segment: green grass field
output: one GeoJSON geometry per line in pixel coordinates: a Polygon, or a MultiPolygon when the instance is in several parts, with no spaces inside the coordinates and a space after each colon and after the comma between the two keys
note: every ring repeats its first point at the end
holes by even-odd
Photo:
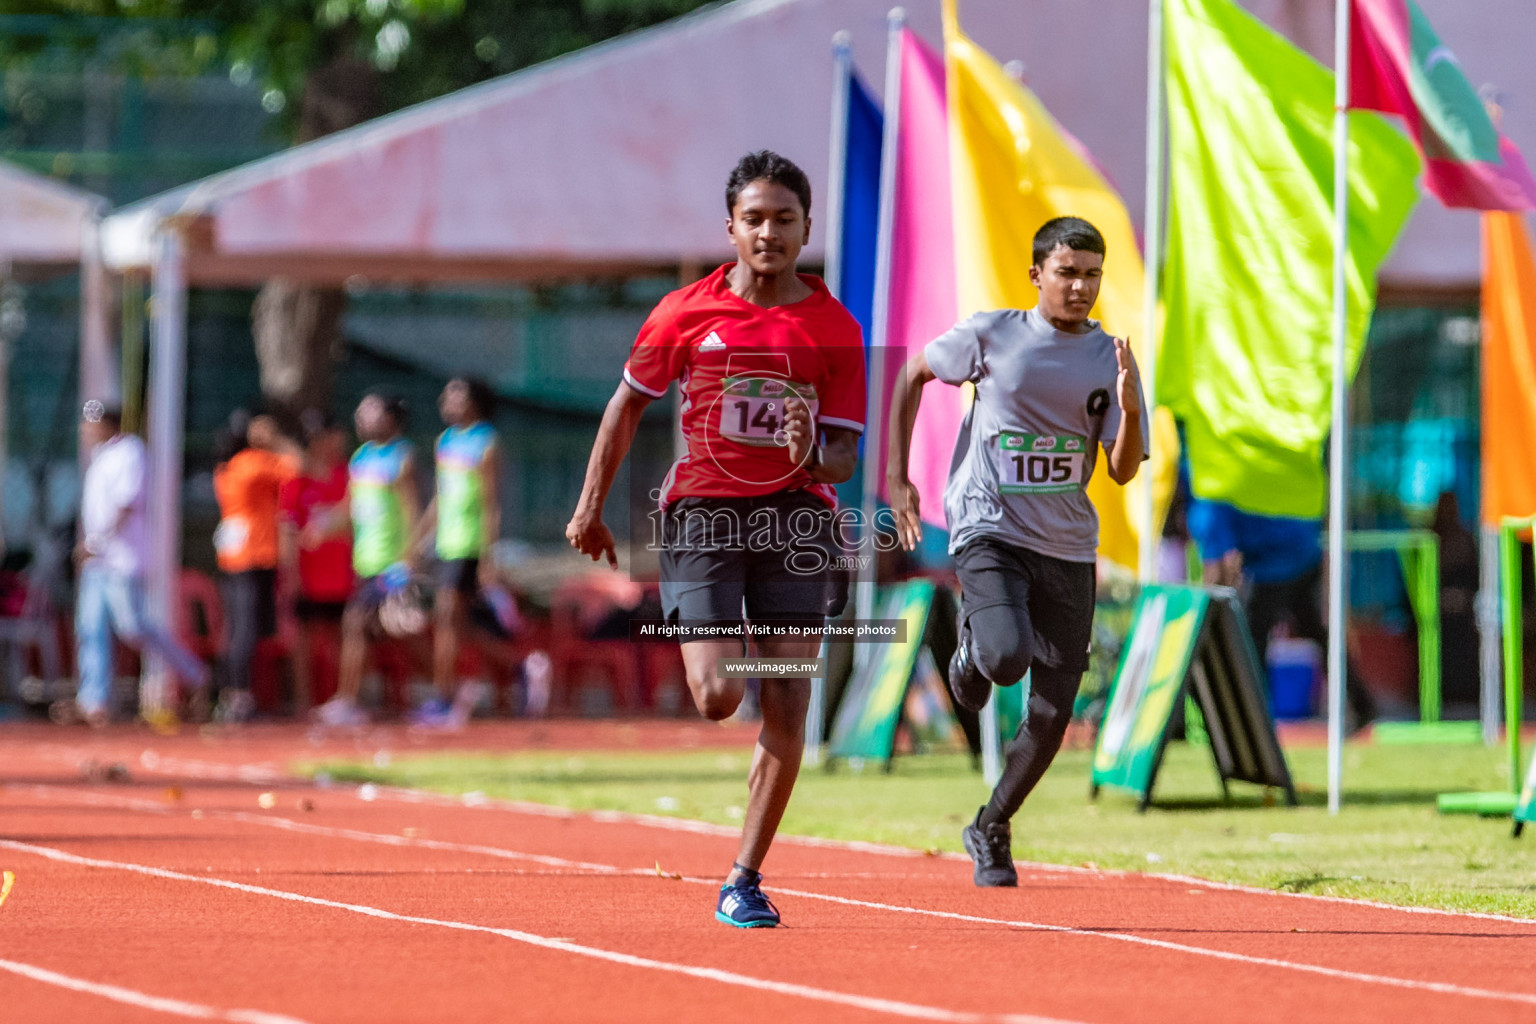
{"type": "MultiPolygon", "coordinates": [[[[1089,752],[1064,751],[1014,822],[1014,855],[1021,860],[1183,874],[1276,889],[1456,910],[1495,912],[1536,918],[1536,830],[1513,840],[1509,820],[1439,815],[1433,801],[1440,791],[1499,790],[1508,786],[1503,748],[1448,745],[1347,747],[1345,812],[1330,818],[1324,805],[1325,750],[1309,747],[1286,752],[1302,798],[1302,807],[1275,806],[1259,788],[1234,784],[1232,805],[1224,804],[1207,750],[1178,743],[1170,747],[1150,811],[1142,814],[1129,796],[1105,792],[1095,804],[1088,799],[1089,752]]],[[[746,798],[747,752],[737,749],[656,754],[539,752],[504,755],[403,757],[384,768],[352,763],[304,766],[342,780],[371,781],[458,794],[470,792],[581,809],[606,809],[678,816],[729,825],[740,821],[746,798]]],[[[928,755],[897,759],[893,772],[808,769],[803,773],[782,828],[788,833],[958,852],[960,830],[986,796],[986,787],[966,756],[928,755]]]]}

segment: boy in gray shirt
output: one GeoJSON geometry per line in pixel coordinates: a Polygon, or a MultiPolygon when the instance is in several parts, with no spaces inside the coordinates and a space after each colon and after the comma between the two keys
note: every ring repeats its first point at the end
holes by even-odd
{"type": "Polygon", "coordinates": [[[1040,294],[1035,309],[978,312],[929,344],[906,364],[903,381],[894,394],[889,426],[888,489],[901,541],[910,551],[920,539],[919,496],[908,478],[908,451],[923,386],[934,378],[951,385],[974,384],[975,400],[959,433],[944,502],[962,594],[958,646],[948,671],[955,702],[973,711],[983,707],[994,685],[1013,685],[1032,672],[1027,715],[1007,750],[1003,777],[962,837],[979,886],[1016,886],[1009,821],[1050,764],[1062,743],[1088,657],[1095,598],[1098,519],[1085,490],[1103,446],[1109,476],[1122,486],[1134,478],[1146,454],[1148,429],[1136,365],[1127,341],[1109,336],[1090,316],[1101,286],[1106,244],[1097,229],[1080,218],[1064,217],[1049,221],[1035,234],[1030,275],[1040,294]]]}

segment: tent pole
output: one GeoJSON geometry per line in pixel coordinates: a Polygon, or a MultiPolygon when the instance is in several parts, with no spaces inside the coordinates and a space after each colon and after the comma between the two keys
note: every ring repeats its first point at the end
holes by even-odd
{"type": "MultiPolygon", "coordinates": [[[[885,470],[886,394],[886,364],[889,359],[889,314],[892,268],[900,110],[902,33],[905,26],[905,11],[900,6],[889,11],[883,110],[876,263],[866,409],[865,464],[861,510],[861,555],[856,587],[856,619],[873,619],[878,571],[878,545],[875,521],[878,508],[879,481],[885,470]]],[[[872,652],[870,645],[854,645],[855,666],[862,665],[872,652]]]]}
{"type": "Polygon", "coordinates": [[[101,257],[100,213],[91,215],[82,228],[80,271],[81,298],[79,391],[82,399],[92,398],[117,400],[121,398],[120,376],[116,371],[109,314],[111,303],[107,273],[101,257]]]}
{"type": "MultiPolygon", "coordinates": [[[[832,38],[833,74],[827,190],[827,214],[825,220],[825,254],[824,279],[829,291],[835,298],[842,299],[843,234],[846,182],[847,133],[852,71],[851,37],[847,31],[837,31],[832,38]]],[[[802,760],[805,765],[818,765],[822,762],[826,693],[826,680],[823,673],[810,679],[811,693],[805,723],[806,740],[802,760]]],[[[818,656],[825,659],[828,653],[828,641],[823,638],[818,656]]],[[[867,460],[859,469],[866,477],[870,471],[867,460]]],[[[866,439],[865,451],[870,450],[866,439]]]]}
{"type": "Polygon", "coordinates": [[[1328,813],[1338,814],[1341,803],[1342,763],[1348,626],[1346,533],[1348,509],[1349,368],[1347,362],[1348,307],[1347,274],[1348,234],[1348,111],[1350,68],[1350,28],[1351,0],[1336,0],[1334,164],[1333,313],[1332,320],[1333,360],[1330,489],[1328,609],[1329,626],[1328,673],[1328,813]]]}
{"type": "MultiPolygon", "coordinates": [[[[180,551],[182,459],[186,381],[186,315],[187,281],[183,238],[178,229],[164,224],[156,234],[151,282],[152,338],[147,416],[149,467],[148,511],[150,556],[147,577],[148,615],[151,621],[170,629],[176,604],[180,551]]],[[[159,656],[151,656],[141,686],[141,710],[153,712],[171,708],[174,696],[169,668],[159,656]]]]}
{"type": "MultiPolygon", "coordinates": [[[[9,458],[9,427],[11,411],[9,398],[10,390],[10,365],[12,350],[12,340],[4,318],[0,314],[0,481],[4,480],[9,458]]],[[[5,259],[0,265],[0,307],[4,304],[7,294],[14,286],[14,269],[9,259],[5,259]]],[[[0,553],[6,552],[8,543],[2,525],[0,525],[0,553]]],[[[40,504],[34,500],[34,507],[40,504]]]]}
{"type": "MultiPolygon", "coordinates": [[[[1142,340],[1140,370],[1149,424],[1155,420],[1158,344],[1158,303],[1162,257],[1164,113],[1163,99],[1164,53],[1163,0],[1149,0],[1147,108],[1146,189],[1144,215],[1144,282],[1142,340]]],[[[1138,560],[1139,578],[1143,583],[1156,581],[1159,538],[1156,526],[1153,474],[1149,471],[1140,474],[1136,486],[1139,490],[1140,520],[1138,560]]],[[[1145,441],[1147,452],[1151,454],[1155,430],[1150,430],[1145,441]]]]}

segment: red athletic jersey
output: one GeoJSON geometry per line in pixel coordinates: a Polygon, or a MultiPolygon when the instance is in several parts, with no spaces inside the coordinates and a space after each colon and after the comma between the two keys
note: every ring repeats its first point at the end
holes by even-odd
{"type": "Polygon", "coordinates": [[[799,275],[814,293],[800,302],[771,308],[759,307],[731,293],[726,277],[729,263],[695,284],[669,294],[654,309],[641,330],[624,371],[625,382],[648,396],[660,398],[674,379],[682,383],[681,423],[688,451],[671,469],[662,488],[662,504],[684,497],[750,497],[803,488],[835,507],[836,495],[831,484],[818,483],[790,460],[780,425],[786,396],[798,395],[810,404],[817,427],[837,427],[862,433],[865,423],[865,356],[859,324],[815,276],[799,275]]]}
{"type": "MultiPolygon", "coordinates": [[[[301,538],[298,553],[298,571],[301,596],[311,601],[339,602],[347,600],[353,589],[353,576],[350,531],[344,535],[327,538],[312,548],[305,548],[301,538]]],[[[322,522],[346,497],[349,477],[345,462],[331,469],[327,476],[318,478],[303,474],[285,483],[280,494],[280,518],[301,532],[312,522],[322,522]]]]}

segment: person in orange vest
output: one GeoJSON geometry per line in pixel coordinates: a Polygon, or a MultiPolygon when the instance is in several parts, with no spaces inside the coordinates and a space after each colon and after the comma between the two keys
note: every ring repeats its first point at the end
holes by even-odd
{"type": "Polygon", "coordinates": [[[239,416],[234,417],[212,480],[222,517],[213,537],[219,567],[223,574],[223,597],[225,608],[225,653],[222,684],[214,716],[217,721],[236,723],[248,720],[255,707],[250,691],[252,665],[258,641],[276,632],[276,583],[279,549],[278,513],[280,488],[299,473],[303,456],[297,446],[281,433],[274,418],[262,414],[243,424],[239,416]]]}

